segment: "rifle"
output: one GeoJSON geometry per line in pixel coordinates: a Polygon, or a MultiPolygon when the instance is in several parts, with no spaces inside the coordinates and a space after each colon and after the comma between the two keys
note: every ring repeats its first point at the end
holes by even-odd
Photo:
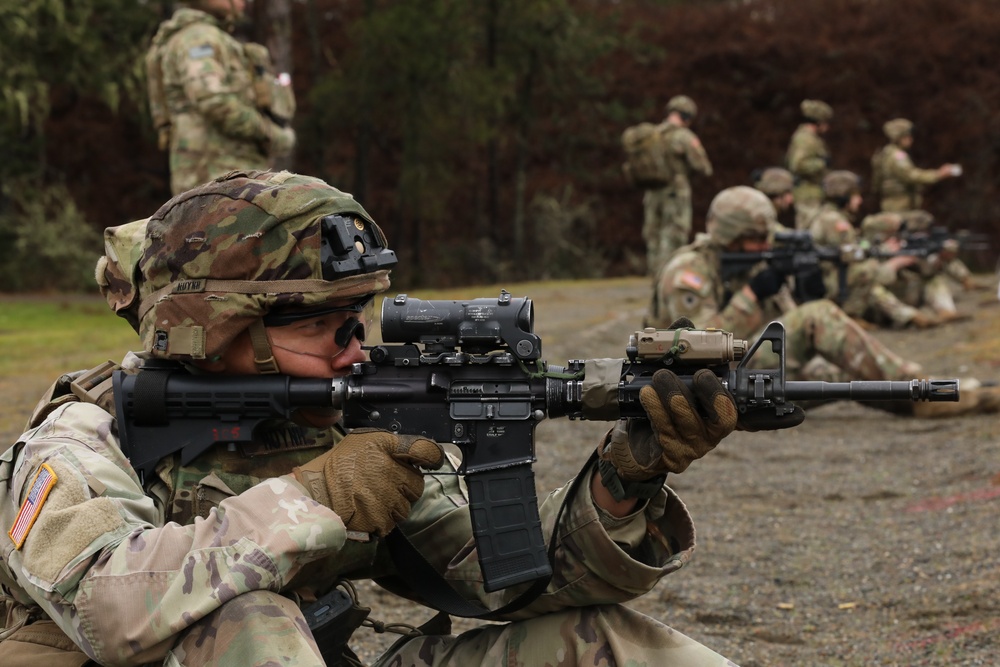
{"type": "Polygon", "coordinates": [[[965,230],[952,234],[946,227],[935,226],[926,231],[905,231],[900,236],[900,249],[892,251],[884,250],[878,244],[866,251],[869,256],[881,259],[902,256],[911,256],[923,259],[939,254],[944,250],[949,249],[956,253],[960,250],[978,250],[989,249],[989,244],[985,235],[973,233],[965,230]]]}
{"type": "Polygon", "coordinates": [[[843,303],[848,296],[847,271],[849,264],[863,258],[855,246],[836,248],[816,245],[810,231],[794,230],[775,232],[772,249],[756,252],[722,252],[720,256],[722,281],[746,274],[756,265],[763,262],[785,275],[795,277],[793,295],[798,304],[824,298],[826,290],[820,263],[824,261],[833,262],[838,268],[838,301],[843,303]]]}
{"type": "Polygon", "coordinates": [[[119,370],[112,374],[121,448],[141,477],[151,474],[160,459],[180,451],[183,466],[214,445],[252,441],[254,428],[266,419],[287,418],[297,409],[317,406],[341,409],[348,428],[371,427],[457,444],[464,456],[459,470],[467,482],[472,524],[486,591],[493,591],[551,575],[537,505],[533,474],[535,426],[546,417],[609,421],[621,418],[647,418],[638,396],[658,369],[669,368],[688,381],[695,370],[708,367],[723,381],[741,411],[772,410],[778,418],[794,410],[792,401],[817,399],[958,401],[958,380],[858,381],[840,383],[785,381],[784,326],[773,321],[753,347],[724,330],[642,330],[631,334],[624,359],[571,360],[564,368],[541,361],[541,339],[533,333],[534,313],[530,298],[514,298],[503,289],[498,297],[463,301],[421,300],[402,295],[383,301],[381,316],[383,344],[368,348],[370,361],[355,365],[348,376],[322,379],[278,375],[238,376],[192,375],[176,362],[149,361],[134,375],[119,370]],[[752,369],[747,364],[764,342],[780,357],[779,369],[752,369]]]}

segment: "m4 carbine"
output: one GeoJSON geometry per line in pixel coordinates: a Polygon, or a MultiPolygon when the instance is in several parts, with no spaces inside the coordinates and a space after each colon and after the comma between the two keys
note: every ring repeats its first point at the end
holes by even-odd
{"type": "Polygon", "coordinates": [[[370,361],[355,365],[348,376],[322,379],[269,375],[250,376],[192,375],[174,362],[150,361],[135,374],[116,371],[113,379],[121,448],[140,475],[149,476],[160,459],[179,451],[184,465],[212,446],[252,441],[254,428],[264,420],[291,416],[297,409],[320,406],[341,409],[347,428],[370,427],[457,444],[463,454],[459,472],[467,481],[472,526],[486,590],[493,591],[551,575],[537,505],[533,474],[535,426],[547,417],[593,420],[646,419],[638,394],[657,370],[668,368],[687,379],[699,368],[711,368],[729,390],[740,411],[771,410],[778,418],[791,412],[795,400],[836,399],[957,401],[958,380],[862,381],[838,383],[785,381],[783,326],[771,323],[752,348],[726,331],[689,329],[637,331],[631,335],[624,359],[571,360],[564,368],[541,361],[541,340],[533,331],[533,302],[502,291],[499,298],[480,298],[463,301],[419,300],[402,295],[383,301],[381,317],[383,344],[369,348],[370,361]],[[780,358],[779,369],[754,369],[747,364],[758,347],[767,341],[780,358]]]}
{"type": "Polygon", "coordinates": [[[764,263],[786,276],[794,278],[793,295],[798,304],[824,298],[826,293],[821,262],[833,262],[838,270],[838,301],[843,303],[848,296],[847,271],[850,264],[865,258],[865,252],[857,246],[829,247],[815,244],[811,232],[802,230],[775,232],[772,247],[766,250],[751,252],[724,252],[720,253],[721,274],[723,281],[746,274],[757,264],[764,263]]]}

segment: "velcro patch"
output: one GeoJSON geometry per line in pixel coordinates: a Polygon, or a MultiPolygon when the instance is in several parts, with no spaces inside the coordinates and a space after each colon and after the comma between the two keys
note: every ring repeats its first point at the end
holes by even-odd
{"type": "Polygon", "coordinates": [[[52,468],[47,464],[42,464],[32,483],[30,490],[22,505],[15,521],[8,533],[17,550],[21,548],[30,530],[38,516],[45,501],[58,479],[52,468]]]}
{"type": "Polygon", "coordinates": [[[894,158],[898,161],[903,161],[908,157],[906,152],[900,149],[894,153],[894,158]]]}
{"type": "Polygon", "coordinates": [[[214,56],[214,49],[209,43],[190,48],[188,54],[191,59],[201,59],[214,56]]]}

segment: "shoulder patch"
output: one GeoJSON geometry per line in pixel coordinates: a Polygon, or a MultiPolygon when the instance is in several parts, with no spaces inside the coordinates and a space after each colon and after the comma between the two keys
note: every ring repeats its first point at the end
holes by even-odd
{"type": "Polygon", "coordinates": [[[704,278],[698,274],[692,271],[683,271],[678,279],[679,283],[697,291],[701,289],[704,284],[704,278]]]}
{"type": "Polygon", "coordinates": [[[897,160],[900,161],[904,160],[908,157],[906,152],[901,149],[897,149],[894,153],[893,157],[897,160]]]}
{"type": "Polygon", "coordinates": [[[39,514],[45,501],[58,479],[52,468],[47,464],[42,464],[33,481],[30,489],[11,528],[8,532],[9,537],[14,543],[16,549],[20,549],[39,514]]]}
{"type": "Polygon", "coordinates": [[[846,219],[840,218],[836,223],[835,227],[837,232],[846,232],[852,230],[852,225],[846,219]]]}
{"type": "Polygon", "coordinates": [[[201,45],[190,48],[188,52],[189,57],[193,59],[201,59],[214,56],[214,48],[209,44],[203,44],[201,45]]]}
{"type": "Polygon", "coordinates": [[[700,139],[696,136],[693,136],[690,142],[690,145],[695,148],[701,147],[702,143],[701,145],[700,139]]]}

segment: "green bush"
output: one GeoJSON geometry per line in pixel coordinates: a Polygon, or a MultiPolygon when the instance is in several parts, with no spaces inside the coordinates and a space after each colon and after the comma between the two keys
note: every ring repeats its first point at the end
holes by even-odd
{"type": "Polygon", "coordinates": [[[101,235],[88,224],[63,184],[40,186],[26,179],[4,183],[0,188],[0,292],[39,291],[95,291],[96,285],[93,277],[94,267],[103,247],[101,235]]]}

